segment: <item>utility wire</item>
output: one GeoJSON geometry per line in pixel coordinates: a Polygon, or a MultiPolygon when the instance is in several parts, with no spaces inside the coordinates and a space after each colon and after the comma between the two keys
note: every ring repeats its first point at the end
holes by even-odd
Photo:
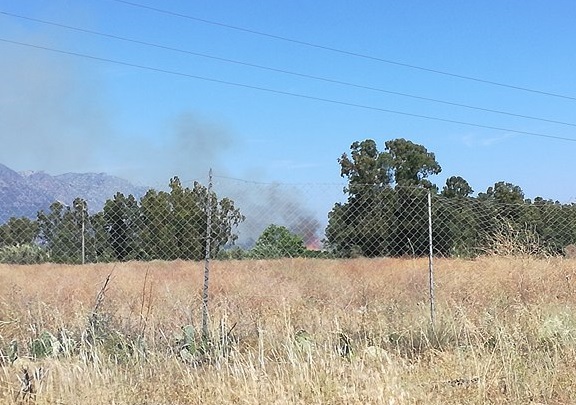
{"type": "Polygon", "coordinates": [[[0,11],[2,15],[13,17],[66,29],[132,43],[195,56],[259,69],[335,84],[366,90],[389,94],[425,101],[464,108],[520,118],[575,127],[576,123],[555,120],[531,116],[509,112],[448,101],[426,97],[369,86],[317,76],[270,67],[201,53],[139,40],[82,28],[24,16],[3,11],[0,11]]]}
{"type": "Polygon", "coordinates": [[[296,186],[306,185],[315,186],[342,186],[347,184],[343,182],[335,183],[285,183],[271,182],[273,183],[266,182],[262,182],[251,180],[247,180],[239,178],[232,177],[220,175],[213,175],[213,178],[219,179],[230,180],[240,182],[257,185],[267,185],[296,186]]]}
{"type": "Polygon", "coordinates": [[[158,68],[90,55],[53,48],[0,38],[1,43],[2,42],[68,55],[135,68],[171,75],[191,78],[204,81],[260,91],[269,93],[289,96],[298,98],[351,107],[406,116],[475,127],[538,137],[572,142],[576,142],[576,139],[565,137],[498,127],[479,124],[463,121],[442,118],[399,111],[366,105],[324,98],[297,93],[273,89],[201,76],[158,68]]]}
{"type": "Polygon", "coordinates": [[[572,96],[519,86],[512,85],[471,76],[463,75],[401,62],[391,60],[360,53],[294,39],[251,29],[213,21],[171,11],[141,4],[125,0],[108,0],[164,14],[187,19],[203,23],[274,39],[287,42],[355,57],[384,63],[427,72],[485,84],[548,96],[576,101],[576,97],[572,96]]]}

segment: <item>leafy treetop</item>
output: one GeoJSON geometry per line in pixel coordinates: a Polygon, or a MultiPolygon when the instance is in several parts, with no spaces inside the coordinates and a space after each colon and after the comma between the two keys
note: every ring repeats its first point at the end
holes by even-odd
{"type": "Polygon", "coordinates": [[[351,151],[350,158],[345,152],[338,160],[341,167],[341,177],[348,177],[348,187],[344,190],[352,195],[362,192],[366,187],[375,186],[380,187],[403,186],[422,186],[426,188],[435,188],[427,178],[429,175],[441,173],[441,167],[436,160],[434,153],[429,152],[425,147],[402,138],[385,142],[385,151],[379,152],[375,141],[370,139],[355,142],[350,146],[351,151]]]}

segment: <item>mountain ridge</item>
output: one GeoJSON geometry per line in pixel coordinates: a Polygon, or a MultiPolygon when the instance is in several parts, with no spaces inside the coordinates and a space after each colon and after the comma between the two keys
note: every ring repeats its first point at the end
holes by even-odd
{"type": "Polygon", "coordinates": [[[49,210],[49,206],[57,200],[67,205],[71,205],[74,199],[79,197],[87,201],[88,211],[94,213],[102,210],[106,200],[111,199],[118,191],[126,195],[131,194],[138,199],[144,195],[149,188],[135,185],[124,179],[104,173],[67,173],[56,175],[51,175],[43,171],[24,171],[18,172],[1,163],[0,164],[0,224],[5,222],[12,217],[27,217],[34,220],[39,210],[49,210]]]}

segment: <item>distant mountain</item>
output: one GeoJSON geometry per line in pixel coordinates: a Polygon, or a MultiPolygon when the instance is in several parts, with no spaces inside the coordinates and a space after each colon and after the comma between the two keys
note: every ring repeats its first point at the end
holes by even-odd
{"type": "Polygon", "coordinates": [[[4,223],[11,217],[28,217],[35,220],[38,210],[48,210],[50,205],[57,200],[71,206],[74,199],[78,197],[86,199],[89,213],[101,211],[106,201],[112,198],[118,191],[126,195],[131,194],[138,198],[144,195],[149,188],[132,185],[129,181],[103,173],[69,173],[53,176],[43,172],[17,172],[0,163],[0,223],[4,223]]]}

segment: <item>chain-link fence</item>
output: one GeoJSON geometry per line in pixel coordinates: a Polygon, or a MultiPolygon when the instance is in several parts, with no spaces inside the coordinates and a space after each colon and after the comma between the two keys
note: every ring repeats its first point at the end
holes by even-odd
{"type": "Polygon", "coordinates": [[[204,182],[182,182],[174,177],[166,190],[149,189],[143,196],[117,194],[110,197],[101,209],[95,209],[81,196],[68,204],[56,201],[33,217],[12,217],[0,226],[0,261],[11,263],[37,263],[46,261],[68,263],[105,262],[133,260],[156,260],[251,259],[293,257],[330,257],[425,256],[431,253],[444,257],[473,257],[484,254],[515,255],[574,255],[576,239],[576,205],[538,199],[509,202],[511,195],[482,195],[474,197],[430,191],[421,187],[400,187],[356,186],[351,191],[342,184],[266,184],[223,177],[215,177],[204,182]]]}

